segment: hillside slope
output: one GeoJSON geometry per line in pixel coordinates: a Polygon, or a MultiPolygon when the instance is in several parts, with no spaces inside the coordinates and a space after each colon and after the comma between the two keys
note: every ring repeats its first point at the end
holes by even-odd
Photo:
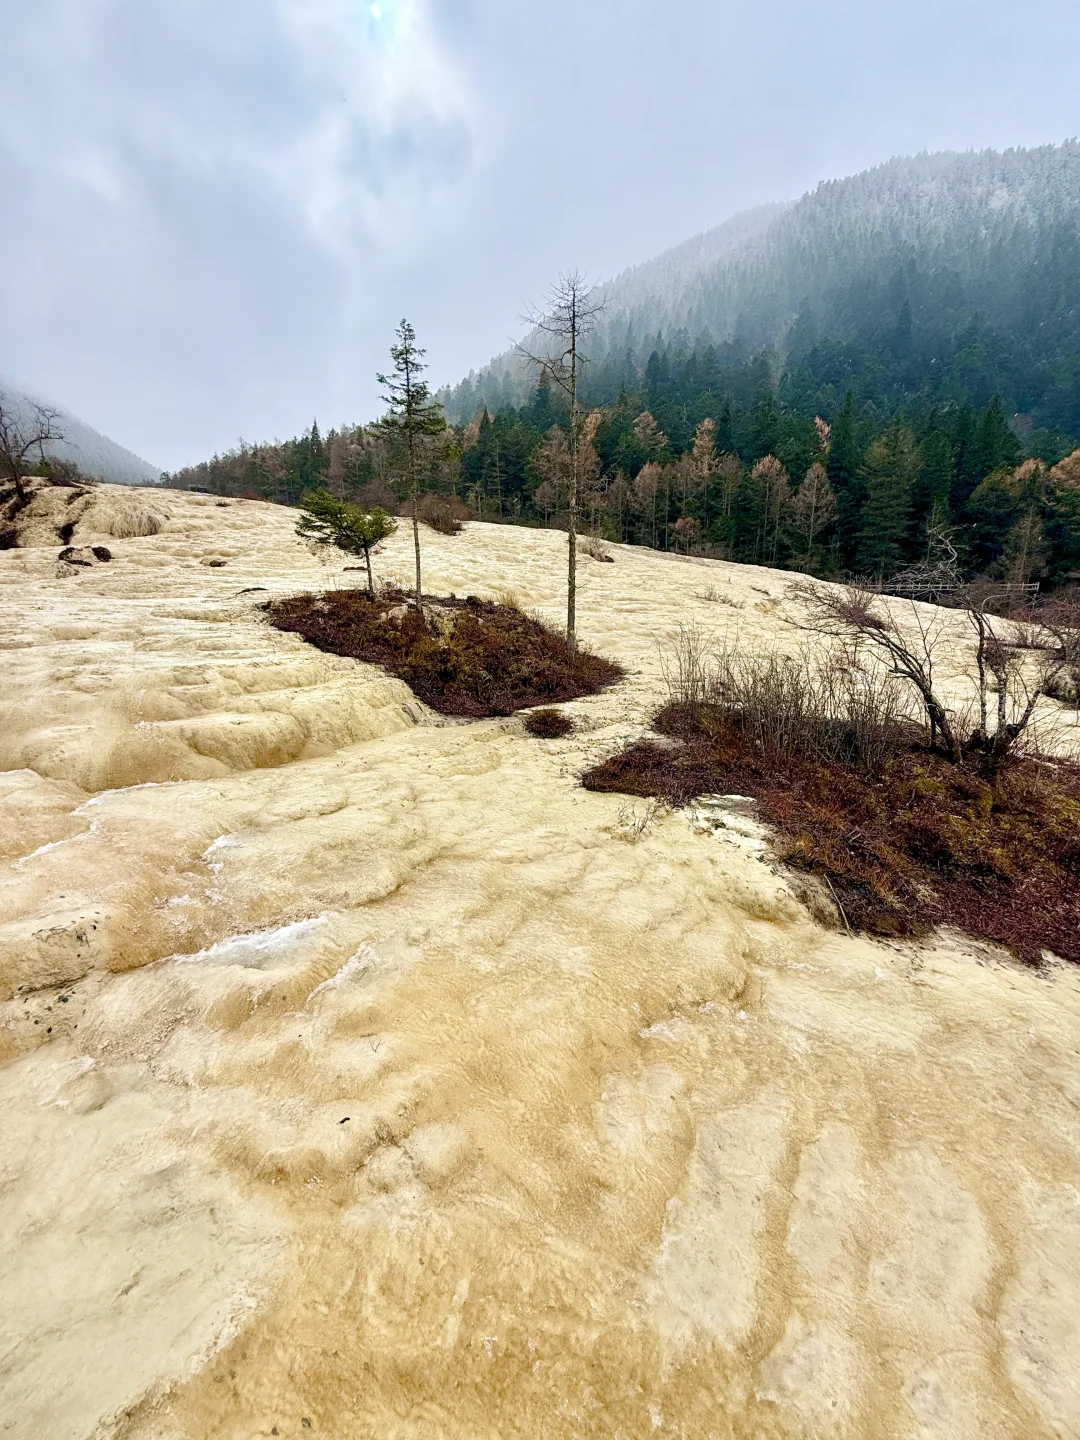
{"type": "MultiPolygon", "coordinates": [[[[161,470],[94,429],[67,411],[60,410],[59,426],[63,438],[47,447],[47,452],[75,464],[84,475],[113,483],[131,485],[158,484],[162,474],[161,470]]],[[[13,409],[17,417],[30,419],[32,402],[41,398],[29,396],[7,381],[0,379],[0,402],[13,409]]]]}
{"type": "MultiPolygon", "coordinates": [[[[589,348],[594,364],[593,400],[610,404],[657,347],[682,354],[696,347],[731,347],[721,363],[769,350],[775,372],[801,370],[795,392],[809,404],[823,385],[863,384],[872,376],[875,392],[896,402],[916,396],[984,404],[996,392],[1032,423],[1080,437],[1080,142],[1034,149],[932,154],[896,159],[850,178],[824,182],[793,205],[772,207],[737,218],[599,288],[607,307],[589,348]]],[[[468,420],[481,402],[494,409],[524,402],[533,382],[509,353],[444,396],[451,418],[468,420]]]]}
{"type": "MultiPolygon", "coordinates": [[[[0,848],[0,1088],[7,1128],[1,1158],[0,1397],[10,1440],[249,1440],[252,1435],[579,1440],[585,1435],[1051,1440],[1080,1433],[1080,1165],[1076,1118],[1080,974],[1058,966],[1039,975],[948,936],[928,945],[879,944],[821,928],[771,863],[758,826],[732,805],[654,814],[578,787],[581,769],[639,734],[663,690],[655,640],[689,618],[756,647],[794,643],[785,575],[613,546],[613,565],[581,559],[578,606],[581,639],[628,667],[619,686],[570,706],[578,733],[557,742],[530,739],[518,718],[462,725],[439,720],[378,671],[316,652],[264,623],[262,600],[344,578],[319,568],[281,507],[178,493],[152,496],[158,528],[126,539],[129,496],[104,486],[75,539],[109,537],[110,563],[58,576],[52,516],[0,558],[0,848]]],[[[553,619],[564,602],[565,538],[553,532],[471,523],[457,538],[424,534],[430,591],[491,594],[505,588],[553,619]]],[[[410,538],[402,528],[378,563],[382,574],[408,579],[410,538]]]]}

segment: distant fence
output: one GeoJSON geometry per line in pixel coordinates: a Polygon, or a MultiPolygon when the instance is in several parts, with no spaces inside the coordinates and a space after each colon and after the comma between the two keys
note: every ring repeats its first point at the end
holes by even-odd
{"type": "MultiPolygon", "coordinates": [[[[923,601],[936,604],[949,603],[951,597],[971,592],[971,587],[958,584],[935,584],[931,582],[913,582],[909,583],[887,583],[881,586],[881,593],[905,599],[923,601]]],[[[981,604],[1018,606],[1033,604],[1039,593],[1039,582],[1021,583],[1007,582],[977,589],[977,598],[981,604]]]]}

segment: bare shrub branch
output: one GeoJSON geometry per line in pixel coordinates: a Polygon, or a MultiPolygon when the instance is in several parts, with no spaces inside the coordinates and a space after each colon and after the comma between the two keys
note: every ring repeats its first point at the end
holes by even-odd
{"type": "Polygon", "coordinates": [[[939,746],[955,765],[975,756],[986,773],[994,777],[1028,733],[1039,699],[1051,689],[1067,662],[1068,646],[1063,626],[1001,620],[992,616],[974,593],[961,595],[961,606],[975,637],[967,672],[974,686],[977,719],[973,725],[947,705],[935,686],[935,655],[943,636],[947,616],[908,600],[910,630],[903,631],[879,595],[865,590],[822,588],[802,582],[791,589],[811,612],[807,628],[821,635],[868,646],[899,676],[911,685],[919,697],[929,725],[931,746],[939,746]]]}

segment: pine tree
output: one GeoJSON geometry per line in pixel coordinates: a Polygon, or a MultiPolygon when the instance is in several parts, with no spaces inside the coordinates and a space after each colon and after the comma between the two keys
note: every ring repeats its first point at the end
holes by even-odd
{"type": "Polygon", "coordinates": [[[390,350],[393,367],[391,375],[377,374],[377,380],[387,389],[383,399],[389,412],[379,424],[393,437],[404,441],[415,555],[415,606],[422,610],[421,557],[418,520],[420,446],[424,437],[445,431],[446,424],[441,405],[431,400],[428,384],[419,377],[426,367],[422,359],[426,352],[417,346],[414,328],[403,318],[396,332],[397,340],[390,350]]]}
{"type": "Polygon", "coordinates": [[[986,477],[971,493],[966,508],[974,560],[979,569],[987,568],[1000,556],[1006,535],[1019,518],[1020,510],[1016,494],[1010,483],[1010,472],[998,469],[986,477]]]}
{"type": "Polygon", "coordinates": [[[900,421],[894,421],[869,449],[866,461],[867,494],[858,554],[859,569],[880,579],[896,571],[903,557],[908,531],[912,489],[922,459],[913,432],[900,421]]]}
{"type": "Polygon", "coordinates": [[[717,417],[716,447],[718,452],[722,454],[734,453],[736,449],[733,433],[733,419],[732,406],[730,400],[725,400],[717,417]]]}
{"type": "Polygon", "coordinates": [[[1080,572],[1080,448],[1061,460],[1049,473],[1050,506],[1053,519],[1055,575],[1068,575],[1080,572]]]}
{"type": "Polygon", "coordinates": [[[1020,446],[1015,436],[1009,428],[1003,406],[998,396],[994,396],[981,417],[973,441],[970,467],[977,483],[994,471],[1005,466],[1016,466],[1020,459],[1020,446]]]}
{"type": "Polygon", "coordinates": [[[753,459],[758,460],[774,454],[780,440],[781,418],[771,385],[761,393],[754,412],[751,441],[753,459]]]}
{"type": "Polygon", "coordinates": [[[955,476],[955,458],[952,440],[947,430],[939,426],[932,429],[922,442],[923,463],[913,498],[919,525],[924,532],[928,523],[942,523],[950,514],[952,493],[955,476]]]}
{"type": "Polygon", "coordinates": [[[347,555],[364,558],[366,565],[368,592],[373,599],[375,594],[371,557],[383,540],[396,531],[396,522],[378,506],[368,512],[321,489],[308,492],[301,500],[302,513],[296,524],[296,534],[320,549],[337,548],[347,555]]]}

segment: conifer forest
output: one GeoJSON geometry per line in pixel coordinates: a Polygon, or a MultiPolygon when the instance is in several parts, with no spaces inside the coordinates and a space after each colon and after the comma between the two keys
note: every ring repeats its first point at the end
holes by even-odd
{"type": "MultiPolygon", "coordinates": [[[[578,505],[581,530],[612,541],[877,582],[945,560],[962,576],[1054,589],[1080,572],[1080,144],[1069,142],[1036,150],[918,156],[820,186],[797,203],[750,212],[594,290],[599,315],[583,346],[578,505]]],[[[467,518],[557,527],[567,525],[571,420],[565,395],[523,357],[529,341],[439,394],[449,425],[424,442],[421,483],[467,518]]],[[[171,477],[173,484],[294,504],[312,487],[401,511],[407,470],[392,433],[376,422],[308,432],[286,442],[246,445],[171,477]]]]}

